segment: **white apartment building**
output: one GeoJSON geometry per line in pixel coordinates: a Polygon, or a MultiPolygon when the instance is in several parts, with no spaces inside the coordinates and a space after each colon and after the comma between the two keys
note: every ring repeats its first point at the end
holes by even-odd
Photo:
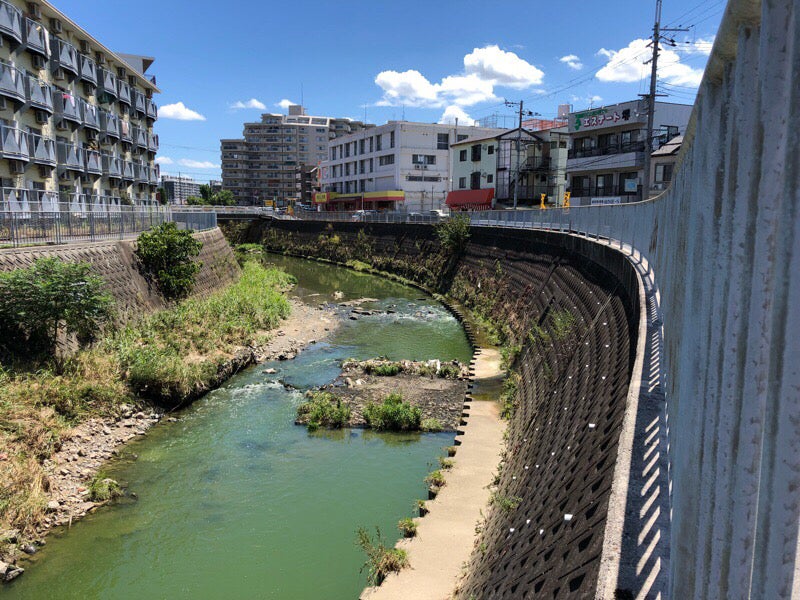
{"type": "Polygon", "coordinates": [[[473,127],[400,121],[390,121],[386,124],[330,140],[327,160],[322,163],[321,183],[328,200],[339,196],[352,197],[386,191],[403,192],[404,201],[397,203],[398,194],[387,195],[397,206],[411,212],[419,212],[443,208],[448,190],[452,189],[450,155],[450,144],[471,137],[483,137],[495,135],[505,130],[495,128],[473,127]]]}
{"type": "Polygon", "coordinates": [[[154,163],[159,138],[152,132],[158,109],[151,98],[158,90],[153,79],[144,74],[154,59],[114,53],[47,1],[0,0],[0,178],[3,208],[14,210],[34,210],[45,205],[52,210],[58,201],[84,206],[88,204],[152,203],[159,178],[159,167],[154,163]]]}
{"type": "Polygon", "coordinates": [[[161,179],[161,185],[166,192],[168,202],[175,204],[186,204],[187,199],[191,196],[196,197],[200,197],[200,184],[193,179],[188,177],[179,176],[163,175],[161,179]]]}

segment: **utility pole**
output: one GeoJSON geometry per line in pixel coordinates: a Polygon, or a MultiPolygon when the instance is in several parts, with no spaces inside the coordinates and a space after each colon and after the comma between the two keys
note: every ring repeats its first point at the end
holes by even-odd
{"type": "MultiPolygon", "coordinates": [[[[650,89],[647,98],[647,124],[645,142],[643,196],[643,200],[649,199],[650,184],[651,162],[655,104],[656,97],[663,94],[657,94],[657,64],[659,53],[659,45],[663,32],[672,32],[689,31],[685,28],[667,28],[661,29],[660,25],[662,4],[662,0],[656,0],[656,9],[652,40],[652,47],[650,89]]],[[[676,45],[674,40],[668,39],[672,46],[676,45]]]]}
{"type": "Polygon", "coordinates": [[[518,201],[518,190],[520,166],[520,151],[521,141],[522,121],[523,115],[532,116],[535,114],[530,111],[524,111],[523,103],[522,99],[518,102],[505,101],[504,104],[509,107],[514,106],[518,106],[518,125],[516,141],[516,168],[514,172],[514,185],[513,208],[515,210],[517,209],[518,201]]]}

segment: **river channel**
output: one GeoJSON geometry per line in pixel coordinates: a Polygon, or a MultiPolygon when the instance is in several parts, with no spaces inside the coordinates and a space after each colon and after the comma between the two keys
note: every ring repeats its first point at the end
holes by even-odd
{"type": "Polygon", "coordinates": [[[340,361],[348,357],[367,358],[383,355],[393,359],[470,359],[470,348],[460,324],[439,303],[415,289],[376,277],[310,261],[276,256],[274,262],[298,278],[298,286],[290,292],[312,305],[370,297],[378,300],[365,306],[378,314],[345,321],[334,334],[303,351],[295,360],[257,365],[241,373],[178,414],[178,422],[159,424],[141,439],[124,447],[123,455],[106,470],[137,494],[91,514],[68,530],[55,531],[21,577],[0,590],[3,599],[274,598],[297,600],[355,599],[367,580],[359,570],[365,558],[354,542],[357,528],[379,526],[391,546],[398,536],[397,520],[414,515],[414,499],[427,497],[423,479],[453,439],[453,434],[382,434],[361,430],[310,433],[292,423],[304,389],[329,382],[338,375],[340,361]],[[271,366],[279,371],[273,376],[262,372],[271,366]],[[287,390],[278,379],[301,390],[287,390]]]}

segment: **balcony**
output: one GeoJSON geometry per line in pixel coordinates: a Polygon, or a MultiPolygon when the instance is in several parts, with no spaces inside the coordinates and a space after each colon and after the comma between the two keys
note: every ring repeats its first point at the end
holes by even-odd
{"type": "Polygon", "coordinates": [[[122,159],[117,156],[103,153],[101,154],[102,174],[107,177],[118,179],[122,177],[122,159]]]}
{"type": "Polygon", "coordinates": [[[75,47],[71,44],[55,36],[51,36],[51,64],[54,68],[59,67],[74,74],[76,77],[79,73],[78,53],[75,47]]]}
{"type": "Polygon", "coordinates": [[[2,158],[23,161],[27,162],[30,158],[29,149],[29,139],[27,134],[21,130],[3,125],[0,125],[0,155],[2,158]]]}
{"type": "Polygon", "coordinates": [[[610,185],[606,186],[591,186],[584,188],[579,188],[573,187],[571,190],[571,197],[613,197],[620,196],[627,202],[637,200],[640,194],[640,190],[632,191],[625,191],[624,185],[610,185]]]}
{"type": "Polygon", "coordinates": [[[97,94],[99,101],[106,104],[114,101],[117,97],[117,79],[115,75],[106,69],[99,67],[97,70],[97,75],[98,79],[97,84],[98,87],[97,94]]]}
{"type": "Polygon", "coordinates": [[[158,185],[160,177],[160,165],[155,165],[152,167],[148,167],[149,170],[148,179],[150,185],[158,185]]]}
{"type": "Polygon", "coordinates": [[[85,168],[85,153],[84,149],[65,142],[57,142],[57,151],[58,165],[64,169],[69,170],[83,172],[85,168]]]}
{"type": "Polygon", "coordinates": [[[146,102],[146,115],[148,119],[156,120],[158,118],[157,105],[153,101],[148,99],[146,102]]]}
{"type": "Polygon", "coordinates": [[[106,139],[104,141],[108,143],[112,143],[117,140],[119,140],[120,134],[120,121],[117,115],[104,110],[100,110],[100,130],[106,139]],[[112,140],[109,142],[109,138],[112,140]]]}
{"type": "Polygon", "coordinates": [[[99,112],[97,107],[81,99],[81,106],[83,118],[83,123],[85,127],[98,131],[101,129],[99,112]]]}
{"type": "Polygon", "coordinates": [[[147,149],[148,145],[147,136],[147,132],[140,128],[136,127],[132,127],[132,136],[134,144],[138,147],[145,149],[147,149]]]}
{"type": "Polygon", "coordinates": [[[0,33],[9,37],[19,42],[22,42],[22,14],[20,10],[10,3],[4,0],[0,0],[0,33]]]}
{"type": "Polygon", "coordinates": [[[528,157],[519,169],[522,171],[549,171],[551,167],[551,157],[528,157]]]}
{"type": "Polygon", "coordinates": [[[79,57],[79,61],[80,71],[79,76],[81,80],[88,82],[96,86],[98,81],[97,76],[97,67],[95,61],[87,56],[81,54],[79,57]]]}
{"type": "Polygon", "coordinates": [[[32,52],[49,58],[49,45],[46,39],[46,30],[38,23],[26,17],[24,21],[25,41],[26,48],[32,52]]]}
{"type": "Polygon", "coordinates": [[[54,100],[55,114],[62,121],[67,121],[79,124],[83,121],[80,112],[79,99],[69,93],[63,92],[54,93],[54,100]]]}
{"type": "Polygon", "coordinates": [[[139,92],[133,89],[132,92],[133,108],[139,113],[144,117],[146,113],[146,108],[147,100],[144,95],[139,92]]]}
{"type": "Polygon", "coordinates": [[[128,181],[132,182],[134,179],[133,162],[123,160],[122,162],[121,177],[124,181],[128,181]]]}
{"type": "Polygon", "coordinates": [[[24,103],[26,99],[25,80],[22,72],[11,66],[0,61],[0,95],[24,103]]]}
{"type": "Polygon", "coordinates": [[[118,79],[118,98],[119,102],[125,104],[130,107],[131,105],[131,92],[130,85],[126,82],[118,79]]]}
{"type": "Polygon", "coordinates": [[[573,148],[568,151],[568,159],[573,159],[604,156],[634,152],[645,152],[645,146],[644,141],[638,141],[621,144],[615,144],[601,147],[587,148],[573,148]]]}
{"type": "Polygon", "coordinates": [[[36,134],[29,134],[29,144],[31,149],[30,156],[32,162],[39,165],[56,166],[57,162],[56,155],[55,141],[36,134]]]}
{"type": "Polygon", "coordinates": [[[157,134],[148,134],[148,144],[147,146],[149,151],[153,152],[157,152],[159,147],[159,138],[157,134]]]}
{"type": "Polygon", "coordinates": [[[101,156],[100,152],[93,150],[86,150],[86,163],[85,168],[86,172],[99,175],[103,173],[102,163],[101,156]]]}
{"type": "Polygon", "coordinates": [[[133,179],[136,183],[147,183],[147,175],[145,172],[144,165],[136,162],[132,162],[131,165],[132,165],[133,179]]]}
{"type": "Polygon", "coordinates": [[[31,107],[48,112],[51,115],[54,111],[54,105],[52,89],[49,84],[30,76],[26,76],[27,92],[27,100],[31,107]]]}

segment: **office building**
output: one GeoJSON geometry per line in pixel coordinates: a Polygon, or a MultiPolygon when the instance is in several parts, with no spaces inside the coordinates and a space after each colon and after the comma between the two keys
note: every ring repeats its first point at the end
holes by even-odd
{"type": "Polygon", "coordinates": [[[45,205],[53,210],[55,201],[70,202],[76,209],[91,203],[111,205],[153,203],[159,178],[159,168],[154,162],[159,140],[152,130],[158,111],[152,97],[158,90],[154,79],[145,74],[153,58],[116,54],[48,2],[42,1],[1,0],[0,7],[0,174],[4,207],[11,210],[30,210],[45,205]]]}

